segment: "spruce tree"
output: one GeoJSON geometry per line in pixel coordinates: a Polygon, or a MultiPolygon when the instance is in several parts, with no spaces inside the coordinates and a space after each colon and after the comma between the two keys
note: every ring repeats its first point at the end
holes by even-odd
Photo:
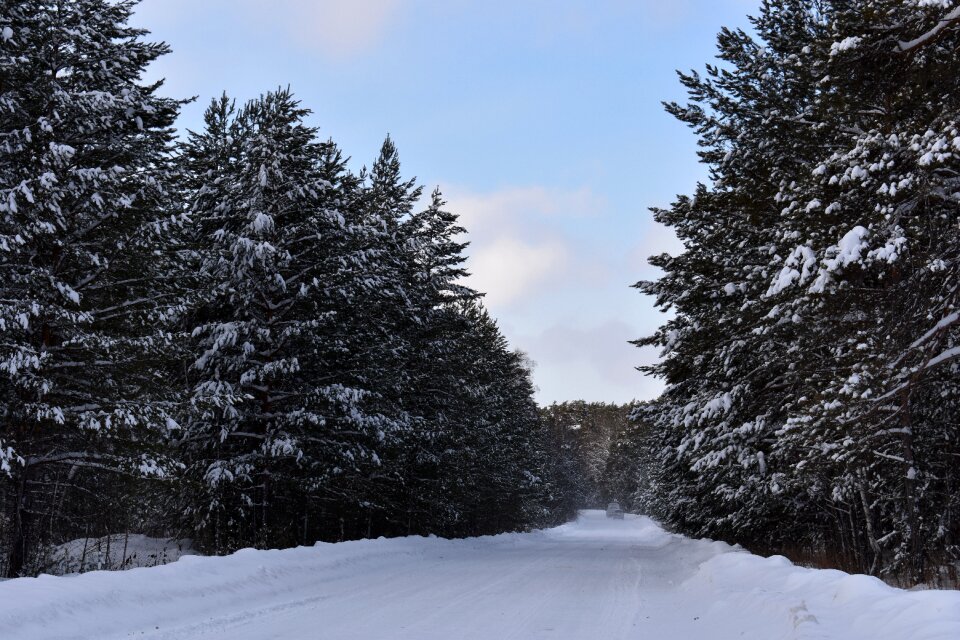
{"type": "Polygon", "coordinates": [[[35,517],[57,518],[51,501],[65,498],[49,493],[59,484],[67,488],[67,501],[80,500],[72,487],[109,487],[121,476],[161,475],[169,471],[157,448],[173,423],[166,384],[154,374],[165,344],[161,328],[169,293],[157,268],[167,261],[160,244],[170,211],[166,199],[167,166],[178,102],[158,96],[159,85],[141,82],[145,67],[168,51],[166,44],[144,41],[145,31],[127,26],[134,2],[17,0],[0,3],[0,219],[0,451],[0,481],[15,498],[8,503],[12,531],[6,531],[7,575],[19,575],[45,533],[62,529],[35,517]]]}
{"type": "Polygon", "coordinates": [[[375,394],[344,373],[351,354],[344,354],[342,315],[363,286],[363,257],[350,252],[353,231],[344,213],[355,185],[333,143],[316,143],[316,131],[302,123],[308,112],[284,89],[250,102],[235,116],[227,99],[214,102],[207,113],[207,131],[192,136],[185,161],[201,179],[192,189],[191,216],[198,246],[202,294],[195,312],[192,413],[183,443],[196,492],[186,512],[192,526],[204,534],[204,542],[218,552],[247,545],[294,544],[309,536],[310,518],[344,475],[352,477],[378,460],[376,449],[386,429],[383,416],[365,407],[375,394]]]}

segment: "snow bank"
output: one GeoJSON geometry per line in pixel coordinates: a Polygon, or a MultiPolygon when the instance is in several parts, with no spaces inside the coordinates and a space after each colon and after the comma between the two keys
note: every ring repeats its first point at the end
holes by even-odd
{"type": "Polygon", "coordinates": [[[957,640],[960,636],[960,591],[917,590],[907,591],[892,587],[872,576],[848,574],[842,571],[812,569],[796,566],[782,556],[764,558],[744,552],[720,554],[702,564],[697,574],[683,585],[682,590],[694,598],[711,598],[713,615],[734,610],[745,616],[759,616],[771,612],[784,612],[781,634],[769,637],[799,638],[825,638],[877,640],[957,640]]]}
{"type": "MultiPolygon", "coordinates": [[[[4,640],[104,640],[124,637],[147,630],[162,630],[174,625],[216,617],[239,621],[251,611],[273,603],[273,609],[311,600],[304,593],[319,581],[334,581],[374,566],[382,560],[403,558],[411,571],[415,569],[417,559],[444,547],[465,543],[437,538],[408,537],[319,544],[315,546],[281,550],[244,549],[225,557],[181,556],[178,561],[166,565],[122,571],[99,571],[59,577],[47,575],[9,580],[0,584],[0,637],[4,640]]],[[[504,534],[487,540],[518,538],[521,534],[504,534]]]]}

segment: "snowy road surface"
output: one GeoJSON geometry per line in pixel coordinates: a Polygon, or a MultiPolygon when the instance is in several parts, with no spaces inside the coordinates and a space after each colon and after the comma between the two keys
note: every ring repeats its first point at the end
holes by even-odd
{"type": "Polygon", "coordinates": [[[361,640],[396,639],[425,640],[718,639],[957,640],[960,636],[960,592],[895,590],[872,578],[796,567],[781,558],[759,558],[721,543],[694,540],[667,533],[647,517],[629,516],[623,521],[606,519],[602,512],[587,511],[575,522],[547,531],[451,541],[434,538],[379,539],[277,551],[244,550],[225,558],[186,557],[168,566],[56,578],[17,579],[0,583],[0,638],[7,640],[140,638],[202,640],[361,640]]]}

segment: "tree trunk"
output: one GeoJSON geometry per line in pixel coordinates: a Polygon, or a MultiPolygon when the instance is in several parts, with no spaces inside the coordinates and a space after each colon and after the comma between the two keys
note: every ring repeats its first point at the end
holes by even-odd
{"type": "Polygon", "coordinates": [[[868,543],[874,554],[874,558],[869,570],[869,574],[873,574],[881,559],[881,549],[876,537],[873,515],[869,502],[863,480],[859,484],[859,495],[865,520],[865,526],[868,543]]]}
{"type": "Polygon", "coordinates": [[[26,559],[30,521],[30,514],[27,508],[27,496],[26,492],[28,472],[28,467],[24,467],[20,479],[17,494],[10,549],[7,567],[7,577],[12,578],[21,576],[26,559]]]}
{"type": "Polygon", "coordinates": [[[922,581],[923,567],[923,561],[920,537],[918,508],[916,490],[917,485],[916,480],[917,468],[913,448],[912,424],[909,406],[909,391],[905,390],[901,396],[900,419],[901,430],[900,434],[904,473],[903,486],[904,511],[907,524],[907,536],[906,541],[908,553],[908,564],[909,577],[913,584],[917,584],[922,581]]]}

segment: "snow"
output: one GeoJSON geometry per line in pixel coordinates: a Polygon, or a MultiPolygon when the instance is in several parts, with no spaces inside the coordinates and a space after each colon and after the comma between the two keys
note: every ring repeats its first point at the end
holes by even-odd
{"type": "Polygon", "coordinates": [[[862,38],[858,36],[849,36],[838,42],[831,43],[830,56],[832,57],[838,55],[839,53],[857,48],[862,41],[862,38]]]}
{"type": "Polygon", "coordinates": [[[807,281],[816,263],[816,255],[812,249],[804,244],[795,248],[788,257],[776,279],[769,288],[766,294],[769,297],[777,294],[790,287],[793,283],[798,281],[802,284],[807,281]]]}
{"type": "Polygon", "coordinates": [[[945,640],[960,637],[960,591],[901,591],[868,576],[796,567],[782,557],[762,558],[723,543],[691,539],[668,533],[647,517],[627,515],[625,520],[606,519],[602,511],[587,511],[575,522],[545,531],[458,540],[415,537],[358,541],[278,551],[244,550],[223,558],[186,557],[164,566],[119,572],[94,572],[72,577],[20,579],[0,583],[0,625],[5,640],[136,637],[156,640],[300,638],[423,640],[520,638],[525,639],[754,639],[805,638],[857,640],[945,640]]]}
{"type": "Polygon", "coordinates": [[[832,258],[825,260],[824,265],[810,289],[810,293],[820,293],[824,292],[829,281],[831,273],[846,266],[860,261],[862,251],[866,245],[866,238],[870,232],[863,226],[857,225],[847,232],[841,239],[838,244],[830,248],[828,252],[833,254],[832,258]]]}
{"type": "Polygon", "coordinates": [[[889,239],[884,246],[868,252],[867,257],[872,260],[891,263],[896,261],[903,252],[908,240],[905,237],[900,236],[889,239]]]}
{"type": "Polygon", "coordinates": [[[835,263],[827,263],[833,268],[838,268],[850,264],[859,260],[861,251],[864,245],[864,238],[870,233],[863,227],[858,225],[846,233],[840,241],[838,245],[839,251],[834,259],[835,263]]]}
{"type": "Polygon", "coordinates": [[[960,313],[956,312],[952,312],[940,320],[934,327],[929,330],[922,336],[910,345],[910,348],[913,349],[919,346],[925,342],[931,337],[945,328],[957,322],[960,318],[960,313]]]}
{"type": "MultiPolygon", "coordinates": [[[[943,30],[960,20],[960,5],[954,8],[939,21],[935,27],[925,33],[910,41],[898,43],[898,50],[903,52],[911,50],[924,45],[936,38],[943,30]]],[[[918,6],[936,6],[936,2],[925,2],[918,6]]],[[[950,5],[940,4],[945,8],[950,5]]]]}
{"type": "Polygon", "coordinates": [[[262,212],[258,212],[255,217],[251,225],[253,230],[260,233],[272,231],[274,227],[274,218],[268,214],[262,212]]]}
{"type": "Polygon", "coordinates": [[[93,539],[80,538],[54,547],[48,554],[47,571],[59,573],[74,573],[82,571],[130,569],[140,567],[152,567],[173,562],[184,556],[196,554],[190,540],[176,540],[151,537],[141,534],[117,534],[93,539]]]}
{"type": "Polygon", "coordinates": [[[926,363],[925,368],[930,368],[952,359],[957,358],[960,354],[960,347],[952,347],[945,350],[936,356],[932,358],[926,363]]]}

